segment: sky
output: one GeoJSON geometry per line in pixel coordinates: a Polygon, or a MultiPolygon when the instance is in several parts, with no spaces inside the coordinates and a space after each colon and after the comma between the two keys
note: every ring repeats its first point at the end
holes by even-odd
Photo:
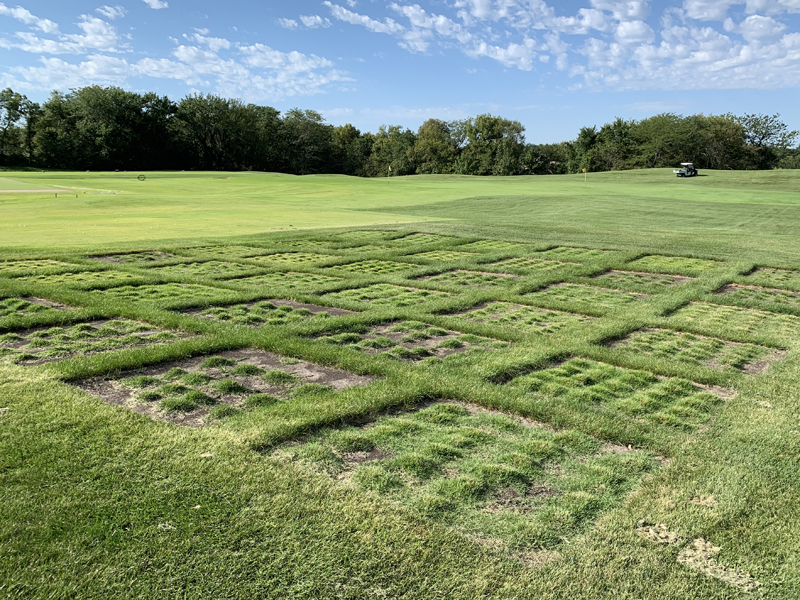
{"type": "Polygon", "coordinates": [[[36,101],[45,101],[53,89],[62,91],[94,84],[162,94],[177,100],[191,93],[211,93],[286,110],[297,107],[319,111],[332,125],[351,123],[363,131],[375,131],[382,123],[416,128],[429,117],[449,120],[490,113],[523,122],[528,142],[543,143],[574,139],[581,126],[601,125],[616,118],[639,119],[666,111],[681,114],[780,113],[792,129],[800,129],[800,0],[563,0],[295,0],[282,2],[267,0],[125,0],[112,4],[83,0],[23,0],[22,4],[0,3],[0,87],[10,87],[36,101]]]}

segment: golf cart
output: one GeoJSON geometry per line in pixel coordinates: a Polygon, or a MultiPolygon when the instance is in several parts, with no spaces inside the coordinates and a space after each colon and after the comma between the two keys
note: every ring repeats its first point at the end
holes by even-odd
{"type": "Polygon", "coordinates": [[[677,177],[692,177],[697,176],[698,172],[692,163],[681,163],[681,169],[673,170],[677,177]]]}

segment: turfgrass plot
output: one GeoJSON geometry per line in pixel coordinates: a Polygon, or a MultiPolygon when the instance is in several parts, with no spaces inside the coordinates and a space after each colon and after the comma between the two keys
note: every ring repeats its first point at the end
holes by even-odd
{"type": "Polygon", "coordinates": [[[381,253],[397,249],[386,245],[365,244],[365,245],[355,246],[337,250],[340,253],[344,252],[348,254],[355,253],[361,254],[368,253],[381,253]]]}
{"type": "Polygon", "coordinates": [[[600,274],[592,278],[594,282],[604,286],[613,287],[646,293],[656,293],[677,285],[691,281],[693,278],[681,276],[631,271],[611,270],[600,274]]]}
{"type": "Polygon", "coordinates": [[[373,306],[412,307],[420,303],[445,298],[452,295],[446,292],[403,287],[389,284],[375,284],[361,288],[356,288],[325,294],[324,299],[331,301],[339,301],[351,303],[366,303],[373,306]]]}
{"type": "Polygon", "coordinates": [[[98,379],[82,382],[79,386],[113,404],[125,406],[143,414],[185,425],[203,425],[208,415],[219,418],[227,417],[242,410],[256,410],[280,403],[293,401],[311,403],[322,396],[357,385],[365,385],[374,379],[293,359],[282,359],[279,355],[257,350],[238,350],[211,356],[195,357],[168,364],[142,369],[109,379],[98,379]]]}
{"type": "Polygon", "coordinates": [[[616,308],[646,297],[644,294],[616,290],[581,284],[564,283],[550,286],[543,290],[524,295],[529,299],[536,302],[544,302],[565,305],[581,310],[606,310],[616,308]]]}
{"type": "Polygon", "coordinates": [[[123,349],[167,343],[190,336],[183,334],[165,330],[143,323],[125,319],[113,319],[81,323],[70,326],[42,328],[33,330],[0,334],[0,356],[10,355],[13,361],[19,363],[32,364],[79,355],[86,355],[123,349]]]}
{"type": "Polygon", "coordinates": [[[417,517],[448,525],[465,536],[497,549],[516,551],[553,549],[588,528],[605,511],[619,504],[643,474],[655,470],[658,460],[650,453],[605,445],[577,431],[551,431],[529,421],[452,402],[441,402],[416,411],[381,417],[368,426],[323,430],[302,445],[279,448],[272,455],[280,460],[302,463],[367,493],[373,493],[394,502],[417,517]]]}
{"type": "Polygon", "coordinates": [[[354,231],[341,233],[332,237],[335,241],[343,243],[352,242],[364,242],[385,241],[395,232],[378,231],[372,230],[364,230],[360,231],[354,231]]]}
{"type": "Polygon", "coordinates": [[[632,270],[646,271],[694,275],[698,275],[715,268],[721,264],[719,261],[676,256],[654,255],[649,255],[628,263],[627,267],[632,270]]]}
{"type": "Polygon", "coordinates": [[[143,251],[145,252],[122,253],[91,256],[92,259],[113,264],[146,264],[179,258],[176,254],[159,251],[143,251]]]}
{"type": "Polygon", "coordinates": [[[706,422],[715,408],[728,393],[722,390],[718,396],[687,380],[660,378],[649,372],[622,368],[589,360],[574,358],[557,366],[536,371],[512,379],[507,385],[521,390],[537,398],[579,411],[595,410],[609,416],[624,420],[643,420],[687,430],[691,430],[706,422]]]}
{"type": "Polygon", "coordinates": [[[516,250],[525,247],[525,244],[513,242],[494,240],[480,240],[459,246],[459,249],[467,251],[478,252],[495,252],[512,250],[516,250]]]}
{"type": "Polygon", "coordinates": [[[498,325],[527,333],[551,333],[568,325],[590,321],[591,317],[559,311],[547,310],[529,306],[502,302],[492,302],[450,316],[457,316],[468,321],[498,325]]]}
{"type": "Polygon", "coordinates": [[[394,323],[370,327],[353,328],[346,332],[321,336],[317,338],[321,342],[354,348],[371,355],[380,354],[402,360],[418,360],[431,357],[445,358],[454,354],[472,353],[478,351],[508,347],[509,343],[483,337],[451,331],[416,321],[402,321],[394,323]]]}
{"type": "Polygon", "coordinates": [[[725,299],[749,304],[764,305],[764,304],[795,309],[800,309],[800,292],[795,292],[779,289],[766,288],[736,284],[731,284],[723,287],[716,293],[725,299]]]}
{"type": "Polygon", "coordinates": [[[413,254],[406,257],[413,260],[420,259],[425,261],[440,262],[453,262],[467,259],[471,259],[475,257],[473,253],[450,250],[434,250],[436,251],[431,251],[413,254]]]}
{"type": "Polygon", "coordinates": [[[381,274],[402,272],[419,268],[419,265],[383,260],[378,260],[372,259],[328,267],[328,269],[341,270],[353,273],[374,274],[381,274]]]}
{"type": "Polygon", "coordinates": [[[223,297],[232,293],[228,290],[195,284],[171,283],[162,284],[131,286],[125,286],[92,292],[96,294],[102,294],[106,297],[134,302],[143,301],[167,301],[184,302],[194,300],[208,300],[223,297]]]}
{"type": "Polygon", "coordinates": [[[297,240],[275,241],[273,245],[296,249],[302,249],[306,248],[313,249],[325,248],[330,247],[333,242],[332,241],[310,240],[297,240]]]}
{"type": "Polygon", "coordinates": [[[269,265],[284,265],[307,264],[317,263],[330,260],[335,256],[303,252],[288,252],[286,253],[277,253],[260,256],[255,259],[257,262],[269,265]]]}
{"type": "Polygon", "coordinates": [[[792,315],[775,313],[756,309],[726,306],[700,302],[694,302],[674,312],[671,316],[681,322],[689,324],[713,335],[723,333],[727,331],[745,334],[759,338],[766,336],[795,341],[800,332],[800,317],[792,315]]]}
{"type": "Polygon", "coordinates": [[[562,269],[577,264],[566,262],[553,260],[521,257],[507,259],[485,265],[494,268],[520,272],[525,274],[546,273],[562,269]]]}
{"type": "Polygon", "coordinates": [[[517,282],[518,277],[511,275],[497,274],[493,273],[461,270],[454,270],[435,275],[418,278],[422,281],[444,285],[458,287],[480,288],[484,289],[496,287],[512,285],[517,282]]]}
{"type": "Polygon", "coordinates": [[[240,278],[228,281],[225,283],[231,283],[255,286],[263,286],[271,288],[278,288],[284,290],[311,290],[328,285],[343,282],[342,278],[325,275],[314,274],[295,272],[279,272],[240,278]]]}
{"type": "Polygon", "coordinates": [[[614,348],[618,348],[636,355],[644,355],[696,365],[700,365],[720,370],[727,369],[740,370],[750,374],[765,372],[771,363],[784,357],[785,352],[754,344],[734,342],[717,338],[702,336],[684,332],[662,329],[643,329],[632,333],[625,337],[610,344],[614,348]]]}
{"type": "Polygon", "coordinates": [[[308,304],[287,300],[277,300],[273,299],[227,306],[216,306],[198,311],[192,311],[187,314],[207,319],[239,325],[256,327],[266,325],[281,325],[316,318],[322,319],[334,316],[353,314],[351,311],[308,304]]]}
{"type": "Polygon", "coordinates": [[[81,272],[71,272],[52,275],[40,275],[19,277],[18,281],[50,285],[74,285],[81,286],[129,281],[140,279],[140,275],[133,274],[121,271],[85,271],[81,272]]]}
{"type": "Polygon", "coordinates": [[[257,247],[237,245],[209,245],[205,246],[180,248],[180,251],[189,254],[201,254],[209,258],[242,258],[261,255],[268,253],[264,249],[257,247]]]}
{"type": "Polygon", "coordinates": [[[39,259],[37,260],[20,260],[0,261],[0,274],[4,275],[9,274],[19,274],[44,270],[71,268],[75,268],[74,264],[64,262],[50,259],[39,259]]]}
{"type": "Polygon", "coordinates": [[[421,233],[411,233],[411,234],[389,240],[388,243],[395,245],[416,244],[420,245],[425,244],[439,243],[447,241],[452,241],[458,239],[451,236],[447,236],[435,234],[421,233]]]}
{"type": "Polygon", "coordinates": [[[758,267],[746,276],[748,281],[757,284],[773,285],[777,287],[786,287],[792,289],[800,289],[800,271],[796,270],[784,269],[769,267],[758,267]]]}
{"type": "Polygon", "coordinates": [[[151,272],[160,275],[174,277],[187,277],[232,278],[250,273],[257,272],[258,267],[236,263],[213,260],[201,262],[194,262],[175,264],[148,268],[151,272]]]}
{"type": "Polygon", "coordinates": [[[54,310],[62,310],[69,307],[50,301],[36,298],[5,298],[0,300],[0,319],[10,317],[24,317],[36,315],[48,312],[54,310]]]}
{"type": "Polygon", "coordinates": [[[538,255],[550,258],[565,260],[576,260],[580,261],[597,259],[613,251],[607,250],[595,249],[575,247],[559,246],[537,253],[538,255]]]}

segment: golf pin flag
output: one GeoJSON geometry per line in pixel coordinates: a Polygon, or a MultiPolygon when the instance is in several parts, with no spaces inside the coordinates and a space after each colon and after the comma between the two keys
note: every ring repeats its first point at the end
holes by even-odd
{"type": "Polygon", "coordinates": [[[584,168],[583,167],[582,172],[586,173],[588,171],[586,170],[588,169],[584,168]]]}
{"type": "Polygon", "coordinates": [[[392,171],[392,167],[390,165],[388,170],[389,170],[390,173],[392,171]]]}

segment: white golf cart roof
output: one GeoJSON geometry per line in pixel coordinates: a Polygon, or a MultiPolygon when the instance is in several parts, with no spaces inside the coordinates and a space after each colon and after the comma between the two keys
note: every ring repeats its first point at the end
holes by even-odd
{"type": "Polygon", "coordinates": [[[690,163],[686,162],[684,163],[680,163],[682,167],[683,166],[693,166],[693,163],[690,163]]]}

